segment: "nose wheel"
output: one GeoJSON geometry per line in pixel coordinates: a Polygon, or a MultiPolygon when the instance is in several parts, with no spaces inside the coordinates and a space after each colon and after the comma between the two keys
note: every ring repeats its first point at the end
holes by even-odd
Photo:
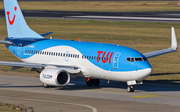
{"type": "Polygon", "coordinates": [[[134,92],[135,89],[134,86],[128,86],[127,88],[127,92],[134,92]]]}

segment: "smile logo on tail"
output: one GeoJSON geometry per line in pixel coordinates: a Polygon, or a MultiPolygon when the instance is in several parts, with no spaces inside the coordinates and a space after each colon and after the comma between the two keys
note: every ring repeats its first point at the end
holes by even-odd
{"type": "MultiPolygon", "coordinates": [[[[11,21],[9,16],[10,14],[9,10],[8,12],[7,10],[8,20],[11,26],[12,25],[13,25],[16,15],[13,16],[13,20],[11,21]]],[[[14,8],[15,12],[17,9],[16,5],[14,8]]]]}

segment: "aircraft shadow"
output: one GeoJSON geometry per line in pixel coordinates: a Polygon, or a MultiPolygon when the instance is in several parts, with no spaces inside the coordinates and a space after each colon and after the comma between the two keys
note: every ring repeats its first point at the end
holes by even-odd
{"type": "MultiPolygon", "coordinates": [[[[155,81],[146,81],[146,79],[142,85],[136,85],[134,86],[136,91],[135,92],[147,91],[150,92],[167,91],[180,91],[180,87],[179,83],[172,83],[170,82],[172,81],[176,81],[176,80],[174,80],[168,81],[171,83],[162,83],[163,82],[160,82],[164,80],[158,81],[159,80],[155,81]]],[[[75,85],[68,85],[63,87],[63,86],[61,87],[57,87],[56,90],[64,90],[68,91],[79,90],[90,90],[95,89],[93,90],[100,89],[105,89],[109,88],[124,89],[126,90],[127,89],[127,85],[126,82],[111,81],[108,85],[107,82],[103,80],[101,80],[101,84],[98,86],[86,86],[86,84],[85,83],[77,84],[80,82],[74,82],[75,85]]],[[[178,79],[177,82],[178,81],[179,81],[178,79]]],[[[166,80],[165,82],[167,82],[166,80]]]]}
{"type": "MultiPolygon", "coordinates": [[[[87,86],[85,80],[86,79],[81,80],[77,79],[78,80],[74,79],[69,83],[73,83],[73,85],[61,86],[54,88],[51,89],[58,90],[70,91],[81,90],[88,90],[105,89],[113,88],[120,89],[125,89],[126,92],[127,84],[126,82],[112,81],[111,80],[109,84],[107,84],[107,80],[103,80],[99,81],[101,82],[99,86],[87,86]]],[[[145,80],[142,85],[135,85],[135,92],[139,92],[144,91],[150,92],[167,91],[180,91],[180,85],[179,83],[175,83],[175,81],[180,81],[180,80],[163,80],[149,81],[145,80]],[[169,82],[167,83],[162,83],[164,82],[169,82]]],[[[3,84],[0,84],[0,88],[43,88],[43,86],[41,85],[29,85],[21,86],[23,85],[17,86],[13,86],[13,83],[7,83],[3,84]]]]}
{"type": "Polygon", "coordinates": [[[43,86],[36,86],[38,85],[30,86],[13,86],[13,83],[8,83],[6,84],[0,84],[0,88],[38,88],[43,86]]]}
{"type": "Polygon", "coordinates": [[[167,75],[176,74],[180,74],[180,72],[176,73],[161,73],[151,74],[151,76],[156,76],[163,75],[167,75]]]}

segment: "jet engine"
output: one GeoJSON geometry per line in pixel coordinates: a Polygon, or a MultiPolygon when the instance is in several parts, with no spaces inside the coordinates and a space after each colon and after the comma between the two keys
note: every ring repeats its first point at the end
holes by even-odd
{"type": "Polygon", "coordinates": [[[45,86],[63,86],[67,85],[70,81],[70,77],[69,73],[65,70],[58,68],[51,68],[49,69],[45,69],[41,72],[39,78],[40,76],[40,80],[44,85],[45,86]]]}

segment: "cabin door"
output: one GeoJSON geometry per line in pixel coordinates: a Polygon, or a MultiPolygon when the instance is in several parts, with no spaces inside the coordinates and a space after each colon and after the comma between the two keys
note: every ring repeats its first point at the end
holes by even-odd
{"type": "Polygon", "coordinates": [[[21,49],[22,45],[21,42],[18,46],[17,50],[18,56],[21,60],[21,49]]]}
{"type": "Polygon", "coordinates": [[[114,54],[113,63],[113,67],[114,69],[118,69],[118,66],[119,58],[121,54],[122,53],[116,52],[115,56],[114,54]]]}

